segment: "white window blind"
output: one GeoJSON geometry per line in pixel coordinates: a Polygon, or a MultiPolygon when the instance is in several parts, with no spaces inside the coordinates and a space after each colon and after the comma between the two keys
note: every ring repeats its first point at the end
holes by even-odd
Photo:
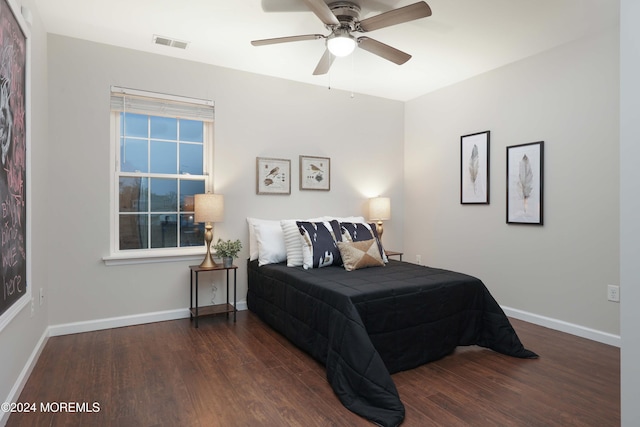
{"type": "Polygon", "coordinates": [[[214,101],[201,99],[162,94],[112,86],[111,89],[111,111],[160,116],[171,117],[208,122],[214,122],[214,101]]]}

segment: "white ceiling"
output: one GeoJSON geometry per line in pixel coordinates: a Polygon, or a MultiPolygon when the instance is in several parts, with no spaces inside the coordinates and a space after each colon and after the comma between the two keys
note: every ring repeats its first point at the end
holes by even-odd
{"type": "MultiPolygon", "coordinates": [[[[370,32],[365,35],[413,55],[407,63],[399,66],[360,49],[348,58],[338,58],[327,75],[313,77],[312,73],[325,48],[323,39],[257,47],[251,45],[250,40],[304,34],[329,33],[319,19],[310,11],[306,11],[303,0],[35,0],[47,32],[287,79],[404,101],[579,38],[602,31],[618,24],[618,0],[427,0],[434,14],[430,17],[370,32]],[[186,50],[152,44],[153,34],[190,42],[186,50]]],[[[351,0],[362,7],[360,19],[413,3],[418,0],[351,0]]]]}

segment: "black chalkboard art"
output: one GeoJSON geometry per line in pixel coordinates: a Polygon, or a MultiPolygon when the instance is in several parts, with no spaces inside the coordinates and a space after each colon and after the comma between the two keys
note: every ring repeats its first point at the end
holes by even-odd
{"type": "Polygon", "coordinates": [[[0,240],[1,276],[2,290],[0,294],[0,316],[27,293],[26,268],[26,146],[27,142],[26,83],[27,38],[16,18],[17,7],[13,7],[5,0],[0,0],[0,240]]]}

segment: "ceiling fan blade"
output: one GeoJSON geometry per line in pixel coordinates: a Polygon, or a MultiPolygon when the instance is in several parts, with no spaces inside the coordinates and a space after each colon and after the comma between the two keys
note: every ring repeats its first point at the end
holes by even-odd
{"type": "Polygon", "coordinates": [[[390,46],[368,37],[361,37],[357,39],[359,47],[369,52],[395,63],[399,65],[404,64],[412,57],[408,54],[390,46]]]}
{"type": "Polygon", "coordinates": [[[422,1],[414,4],[392,10],[360,21],[359,26],[359,31],[367,32],[394,25],[426,17],[431,16],[432,12],[430,8],[426,2],[422,1]]]}
{"type": "Polygon", "coordinates": [[[341,24],[331,10],[323,0],[304,0],[304,1],[314,14],[326,25],[334,25],[338,26],[341,24]]]}
{"type": "Polygon", "coordinates": [[[261,46],[282,43],[310,40],[314,40],[322,38],[325,38],[325,36],[320,34],[310,34],[308,35],[304,35],[284,37],[256,40],[255,40],[250,43],[254,46],[261,46]]]}
{"type": "Polygon", "coordinates": [[[327,73],[335,59],[335,57],[327,48],[324,53],[316,67],[312,75],[322,75],[327,73]]]}

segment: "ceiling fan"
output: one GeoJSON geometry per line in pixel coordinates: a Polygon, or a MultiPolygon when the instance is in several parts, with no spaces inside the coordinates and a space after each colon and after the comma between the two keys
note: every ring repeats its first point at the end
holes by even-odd
{"type": "Polygon", "coordinates": [[[312,34],[256,40],[250,42],[254,46],[260,46],[290,42],[321,39],[326,39],[326,49],[312,75],[322,75],[328,72],[335,58],[349,55],[357,46],[367,51],[399,65],[403,64],[410,59],[411,55],[366,36],[356,37],[351,33],[364,33],[426,17],[431,16],[431,10],[426,2],[422,1],[361,20],[359,20],[360,8],[357,4],[347,1],[338,1],[327,4],[322,0],[303,0],[311,11],[324,23],[326,28],[332,32],[328,35],[312,34]]]}

